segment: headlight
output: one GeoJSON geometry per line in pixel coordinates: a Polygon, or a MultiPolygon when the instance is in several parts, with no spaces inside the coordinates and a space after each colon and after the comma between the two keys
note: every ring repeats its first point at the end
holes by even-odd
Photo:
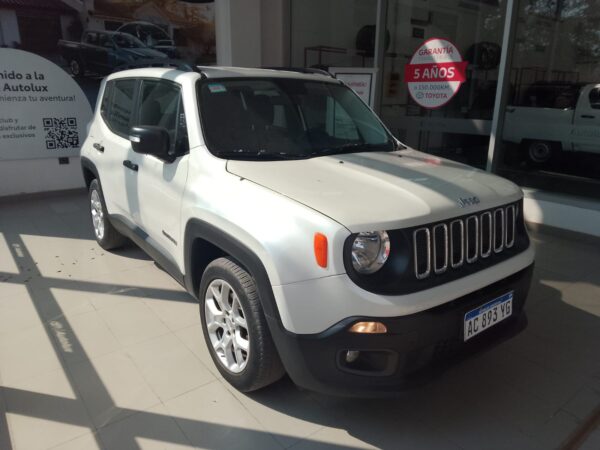
{"type": "Polygon", "coordinates": [[[386,231],[376,231],[372,232],[361,232],[356,236],[352,245],[352,263],[354,268],[358,273],[365,274],[371,274],[376,272],[384,265],[388,258],[390,251],[390,242],[389,237],[386,231]]]}

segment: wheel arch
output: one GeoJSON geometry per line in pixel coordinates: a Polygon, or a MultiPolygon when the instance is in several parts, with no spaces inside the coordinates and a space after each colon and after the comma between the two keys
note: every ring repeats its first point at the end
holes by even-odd
{"type": "Polygon", "coordinates": [[[220,257],[229,256],[245,269],[255,280],[263,310],[265,315],[280,321],[279,315],[267,270],[258,255],[237,239],[214,226],[198,219],[191,219],[186,225],[185,231],[184,246],[185,287],[192,295],[197,296],[203,272],[210,262],[220,257]]]}
{"type": "Polygon", "coordinates": [[[93,179],[97,179],[100,184],[100,178],[97,169],[95,165],[92,161],[87,158],[82,156],[81,159],[81,163],[82,171],[86,186],[88,190],[93,179]]]}

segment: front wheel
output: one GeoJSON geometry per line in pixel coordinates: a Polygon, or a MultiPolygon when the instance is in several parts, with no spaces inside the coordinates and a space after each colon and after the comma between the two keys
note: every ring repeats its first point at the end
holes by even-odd
{"type": "Polygon", "coordinates": [[[208,265],[203,275],[199,292],[201,317],[204,337],[213,361],[222,375],[229,383],[242,392],[250,392],[266,386],[278,380],[284,373],[283,368],[266,322],[254,280],[251,275],[229,258],[219,258],[208,265]]]}

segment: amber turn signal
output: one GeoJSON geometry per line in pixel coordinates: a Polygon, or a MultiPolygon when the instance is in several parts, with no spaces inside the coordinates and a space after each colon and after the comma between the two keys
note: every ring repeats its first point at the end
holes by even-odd
{"type": "Polygon", "coordinates": [[[328,242],[327,238],[324,234],[320,233],[315,233],[314,238],[314,251],[316,259],[317,264],[322,268],[326,268],[328,263],[328,242]]]}
{"type": "Polygon", "coordinates": [[[357,322],[349,328],[349,332],[355,333],[370,334],[382,334],[387,333],[387,327],[383,323],[379,322],[357,322]]]}

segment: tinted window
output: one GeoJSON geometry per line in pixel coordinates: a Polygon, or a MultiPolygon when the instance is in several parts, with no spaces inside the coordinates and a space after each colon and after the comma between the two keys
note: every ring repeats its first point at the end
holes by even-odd
{"type": "Polygon", "coordinates": [[[111,92],[111,100],[108,115],[108,123],[110,127],[116,134],[127,135],[129,131],[132,111],[133,109],[136,80],[132,79],[116,80],[112,83],[111,92]]]}
{"type": "Polygon", "coordinates": [[[596,87],[591,90],[589,94],[589,99],[591,108],[596,109],[600,109],[600,88],[596,87]]]}
{"type": "Polygon", "coordinates": [[[349,88],[337,83],[281,78],[268,79],[212,80],[203,82],[200,89],[200,107],[207,143],[211,151],[219,156],[230,158],[303,158],[343,152],[378,151],[394,149],[393,140],[372,112],[349,88]]]}
{"type": "Polygon", "coordinates": [[[137,124],[142,125],[159,126],[164,128],[169,132],[170,138],[171,151],[180,150],[187,139],[185,132],[185,119],[181,102],[181,95],[179,86],[169,82],[148,80],[143,80],[141,90],[137,124]]]}

